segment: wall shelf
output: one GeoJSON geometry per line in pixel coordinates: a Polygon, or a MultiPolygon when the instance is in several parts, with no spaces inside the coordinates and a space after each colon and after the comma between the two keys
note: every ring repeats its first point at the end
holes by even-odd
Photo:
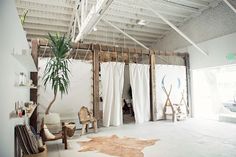
{"type": "Polygon", "coordinates": [[[21,117],[18,117],[15,112],[16,111],[13,111],[11,112],[9,118],[10,116],[10,119],[18,118],[23,119],[24,117],[29,118],[31,117],[37,106],[38,105],[32,105],[29,111],[30,112],[26,112],[26,115],[21,117]]]}
{"type": "Polygon", "coordinates": [[[31,108],[30,112],[26,113],[26,115],[29,119],[31,117],[33,113],[37,106],[38,105],[33,105],[31,108]]]}
{"type": "Polygon", "coordinates": [[[27,51],[21,54],[15,53],[14,52],[12,53],[13,57],[21,63],[25,68],[31,72],[37,72],[37,69],[33,59],[30,53],[28,53],[26,52],[30,50],[21,50],[23,51],[27,51]]]}

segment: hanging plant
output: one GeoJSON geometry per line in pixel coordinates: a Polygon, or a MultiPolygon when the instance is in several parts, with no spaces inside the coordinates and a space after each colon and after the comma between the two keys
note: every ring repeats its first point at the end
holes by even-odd
{"type": "Polygon", "coordinates": [[[23,14],[20,16],[21,24],[24,25],[26,18],[26,17],[28,13],[28,9],[26,10],[24,10],[23,14]]]}
{"type": "Polygon", "coordinates": [[[60,92],[62,98],[63,94],[68,94],[68,89],[70,81],[69,76],[70,75],[70,71],[68,67],[69,62],[70,62],[68,58],[67,57],[69,51],[71,47],[70,46],[71,39],[66,38],[65,35],[61,36],[59,35],[61,34],[57,34],[54,36],[49,33],[48,35],[49,45],[51,46],[52,54],[53,52],[53,57],[47,62],[46,67],[44,73],[43,80],[45,88],[46,88],[49,83],[54,93],[54,96],[52,100],[49,104],[45,112],[45,114],[49,114],[49,111],[51,107],[55,101],[57,97],[58,92],[60,92]]]}

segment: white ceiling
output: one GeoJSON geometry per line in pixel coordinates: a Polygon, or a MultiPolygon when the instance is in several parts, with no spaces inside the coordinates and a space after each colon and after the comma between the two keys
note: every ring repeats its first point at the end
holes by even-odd
{"type": "MultiPolygon", "coordinates": [[[[23,14],[24,10],[28,9],[30,11],[27,15],[25,23],[23,27],[27,33],[27,37],[30,41],[31,38],[39,38],[47,36],[48,32],[55,33],[57,32],[62,33],[66,33],[68,36],[73,34],[73,24],[75,17],[75,13],[82,3],[80,1],[72,0],[16,0],[16,4],[19,15],[23,14]],[[77,4],[79,7],[76,7],[77,4]]],[[[154,15],[152,11],[143,4],[142,0],[114,0],[106,11],[103,17],[105,19],[121,29],[128,34],[148,47],[150,46],[168,33],[171,29],[168,25],[159,18],[154,15]],[[138,20],[144,20],[148,23],[143,26],[137,24],[138,20]]],[[[183,25],[185,21],[201,14],[205,10],[212,6],[216,6],[219,2],[219,0],[150,0],[153,8],[154,8],[170,21],[177,26],[183,25]]],[[[127,47],[138,47],[138,45],[134,42],[126,37],[120,32],[101,20],[96,26],[97,30],[92,32],[84,37],[84,42],[105,44],[112,45],[117,45],[127,47]]],[[[95,4],[97,0],[88,0],[87,14],[91,6],[95,4]]],[[[79,31],[77,27],[75,36],[79,31]]],[[[78,15],[81,16],[79,11],[78,15]]]]}

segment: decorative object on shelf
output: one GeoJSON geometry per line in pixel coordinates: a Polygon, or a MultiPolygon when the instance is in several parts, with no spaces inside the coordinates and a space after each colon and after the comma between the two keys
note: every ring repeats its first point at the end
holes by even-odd
{"type": "Polygon", "coordinates": [[[58,34],[54,35],[54,36],[49,33],[48,40],[49,38],[49,45],[51,46],[54,57],[51,58],[48,62],[45,69],[43,78],[45,89],[49,83],[50,85],[51,83],[51,87],[54,92],[54,96],[52,100],[49,104],[45,112],[46,115],[49,114],[49,111],[56,99],[58,91],[61,93],[61,96],[69,91],[68,90],[70,80],[69,77],[70,71],[68,68],[69,60],[67,56],[69,51],[71,47],[70,45],[71,39],[66,38],[65,35],[62,36],[58,34]]]}
{"type": "Polygon", "coordinates": [[[19,84],[18,82],[19,86],[26,86],[26,81],[27,83],[26,78],[26,74],[22,72],[20,72],[19,79],[19,84]]]}
{"type": "Polygon", "coordinates": [[[33,103],[35,102],[31,102],[33,101],[23,103],[23,101],[18,101],[16,102],[15,103],[15,110],[10,113],[10,118],[22,118],[24,116],[30,118],[32,114],[37,106],[37,105],[33,103]]]}

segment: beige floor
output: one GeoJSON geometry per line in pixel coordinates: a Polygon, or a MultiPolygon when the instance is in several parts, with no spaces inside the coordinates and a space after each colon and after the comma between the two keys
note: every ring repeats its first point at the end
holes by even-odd
{"type": "Polygon", "coordinates": [[[48,147],[48,156],[51,157],[107,157],[109,156],[101,153],[93,152],[78,152],[80,146],[78,143],[79,140],[87,140],[87,136],[102,136],[107,135],[107,136],[115,134],[119,136],[124,136],[147,139],[161,139],[154,146],[148,147],[143,150],[145,157],[236,157],[236,124],[202,120],[190,119],[189,120],[180,122],[173,123],[168,121],[149,122],[141,125],[130,124],[124,125],[120,127],[100,128],[98,133],[96,134],[91,133],[91,134],[81,137],[78,136],[78,132],[73,138],[69,140],[69,149],[64,151],[62,143],[60,145],[60,141],[47,143],[48,147]]]}

